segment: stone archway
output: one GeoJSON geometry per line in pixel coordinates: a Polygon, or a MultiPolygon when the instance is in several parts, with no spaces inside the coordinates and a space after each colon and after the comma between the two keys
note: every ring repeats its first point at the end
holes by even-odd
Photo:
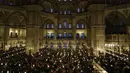
{"type": "Polygon", "coordinates": [[[26,41],[26,21],[27,23],[25,15],[23,13],[19,12],[14,12],[10,14],[7,19],[8,24],[6,24],[7,32],[8,36],[6,37],[8,37],[7,41],[8,39],[7,44],[10,45],[15,46],[18,45],[16,46],[22,45],[20,46],[25,45],[26,41]]]}
{"type": "Polygon", "coordinates": [[[125,16],[121,13],[117,11],[110,12],[110,13],[106,16],[106,18],[105,18],[105,24],[106,24],[106,34],[110,34],[111,33],[111,34],[116,34],[117,33],[119,34],[119,33],[127,33],[127,30],[126,30],[126,22],[125,23],[126,19],[125,16]],[[108,30],[111,28],[111,31],[108,30]],[[118,29],[115,31],[115,29],[118,29]],[[114,26],[115,28],[113,28],[114,26]],[[109,27],[111,27],[109,28],[109,27]],[[113,29],[112,29],[113,28],[113,29]],[[116,32],[117,31],[117,32],[116,32]]]}

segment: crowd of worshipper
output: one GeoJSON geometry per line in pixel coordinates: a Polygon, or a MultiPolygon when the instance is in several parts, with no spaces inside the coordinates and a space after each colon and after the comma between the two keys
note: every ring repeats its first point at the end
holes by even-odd
{"type": "Polygon", "coordinates": [[[46,48],[48,47],[40,49],[36,54],[27,55],[25,47],[10,47],[8,51],[5,51],[1,50],[0,53],[0,73],[92,73],[94,72],[93,63],[92,65],[93,60],[92,56],[85,55],[87,54],[87,52],[85,46],[84,48],[70,49],[57,48],[59,49],[46,48]]]}
{"type": "Polygon", "coordinates": [[[103,69],[104,69],[109,73],[130,73],[130,63],[128,59],[129,58],[127,58],[123,56],[123,57],[119,55],[115,54],[106,53],[105,55],[102,53],[100,53],[100,56],[96,58],[95,59],[96,62],[100,64],[103,69]]]}
{"type": "Polygon", "coordinates": [[[90,52],[94,50],[91,48],[89,48],[91,51],[86,50],[89,49],[83,44],[82,43],[82,48],[78,46],[77,44],[76,49],[72,49],[72,48],[70,45],[69,48],[63,48],[60,43],[59,48],[55,49],[50,45],[45,45],[47,46],[38,50],[40,51],[34,54],[27,55],[25,47],[19,46],[21,47],[10,47],[9,50],[6,51],[0,50],[0,73],[94,73],[95,71],[95,69],[93,67],[93,61],[95,61],[104,69],[109,73],[130,73],[130,65],[129,58],[126,56],[109,50],[108,49],[106,54],[99,53],[99,56],[97,57],[93,57],[93,53],[92,52],[90,52]],[[52,47],[47,47],[50,46],[52,47]]]}
{"type": "Polygon", "coordinates": [[[28,58],[27,60],[28,56],[27,55],[24,47],[10,47],[8,51],[6,51],[0,50],[0,73],[17,73],[26,71],[29,67],[28,58]]]}
{"type": "Polygon", "coordinates": [[[93,62],[92,58],[87,56],[83,53],[84,51],[80,49],[76,50],[68,49],[56,49],[58,50],[50,49],[41,49],[39,53],[35,54],[34,59],[33,57],[34,61],[33,59],[34,63],[32,65],[33,69],[34,67],[33,71],[35,68],[35,71],[38,71],[48,73],[54,73],[52,72],[57,73],[86,73],[90,72],[88,73],[93,73],[94,69],[93,70],[92,60],[93,62]]]}

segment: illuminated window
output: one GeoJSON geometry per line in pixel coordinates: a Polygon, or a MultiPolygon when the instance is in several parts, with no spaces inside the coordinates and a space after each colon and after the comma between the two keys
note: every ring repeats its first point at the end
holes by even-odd
{"type": "Polygon", "coordinates": [[[54,28],[54,24],[52,24],[52,28],[54,28]]]}
{"type": "Polygon", "coordinates": [[[80,28],[78,23],[76,26],[76,28],[80,28]]]}
{"type": "Polygon", "coordinates": [[[85,28],[85,25],[83,24],[82,23],[81,28],[85,28]]]}
{"type": "Polygon", "coordinates": [[[81,35],[82,40],[83,39],[85,38],[85,34],[83,32],[81,35]]]}
{"type": "Polygon", "coordinates": [[[72,38],[72,33],[68,33],[68,38],[72,38]]]}
{"type": "Polygon", "coordinates": [[[82,8],[82,12],[84,12],[84,8],[82,8]]]}
{"type": "Polygon", "coordinates": [[[18,29],[10,29],[10,30],[9,34],[10,38],[18,38],[18,29]]]}
{"type": "Polygon", "coordinates": [[[52,9],[51,7],[50,12],[53,13],[53,8],[52,9]]]}
{"type": "Polygon", "coordinates": [[[65,39],[67,37],[67,33],[65,31],[64,36],[65,39]]]}
{"type": "Polygon", "coordinates": [[[55,36],[54,33],[51,33],[51,37],[53,40],[55,36]]]}
{"type": "Polygon", "coordinates": [[[64,28],[67,28],[67,23],[65,19],[64,24],[64,28]]]}
{"type": "Polygon", "coordinates": [[[9,5],[13,5],[12,1],[11,3],[10,1],[9,5]]]}
{"type": "Polygon", "coordinates": [[[77,12],[80,12],[80,8],[77,8],[77,12]]]}
{"type": "Polygon", "coordinates": [[[15,32],[15,38],[18,38],[18,34],[19,33],[15,32]]]}
{"type": "Polygon", "coordinates": [[[11,1],[8,0],[9,2],[9,5],[14,5],[14,1],[13,0],[9,0],[11,1]]]}
{"type": "Polygon", "coordinates": [[[58,28],[62,28],[62,24],[60,24],[59,23],[58,28]]]}
{"type": "Polygon", "coordinates": [[[46,35],[46,38],[50,38],[50,36],[48,32],[46,35]]]}
{"type": "Polygon", "coordinates": [[[76,39],[79,39],[80,37],[79,33],[76,33],[76,39]]]}
{"type": "Polygon", "coordinates": [[[58,39],[61,39],[62,38],[62,34],[58,34],[58,39]]]}
{"type": "Polygon", "coordinates": [[[46,26],[46,28],[50,28],[48,23],[46,26]]]}
{"type": "Polygon", "coordinates": [[[70,25],[69,23],[68,28],[72,28],[71,23],[70,25]]]}

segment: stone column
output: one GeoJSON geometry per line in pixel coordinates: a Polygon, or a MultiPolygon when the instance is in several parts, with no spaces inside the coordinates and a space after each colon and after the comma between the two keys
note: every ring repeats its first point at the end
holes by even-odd
{"type": "Polygon", "coordinates": [[[30,51],[32,54],[38,52],[40,47],[39,46],[39,25],[37,24],[39,24],[38,20],[38,16],[37,12],[40,11],[41,11],[39,7],[40,6],[34,5],[30,5],[32,6],[26,6],[27,10],[28,8],[27,13],[27,25],[26,34],[27,32],[26,41],[26,51],[28,55],[30,51]]]}
{"type": "Polygon", "coordinates": [[[10,31],[9,28],[8,23],[5,23],[4,26],[4,36],[3,34],[4,38],[3,36],[4,42],[4,50],[8,50],[7,45],[11,44],[9,43],[8,43],[10,35],[9,37],[9,33],[10,31]]]}
{"type": "MultiPolygon", "coordinates": [[[[26,50],[27,50],[27,54],[29,50],[31,50],[31,53],[35,53],[38,52],[39,49],[39,33],[38,32],[39,30],[38,30],[39,28],[37,26],[31,27],[31,26],[30,27],[29,26],[27,27],[27,37],[26,37],[26,50]]],[[[28,24],[29,25],[29,24],[28,24]]]]}
{"type": "Polygon", "coordinates": [[[98,50],[102,51],[103,49],[104,51],[105,37],[105,32],[104,17],[104,13],[105,5],[103,4],[92,4],[94,5],[90,5],[89,8],[88,7],[91,17],[91,45],[94,49],[94,54],[98,55],[98,50]]]}
{"type": "Polygon", "coordinates": [[[5,47],[6,44],[8,39],[8,33],[9,35],[8,31],[9,32],[6,26],[4,25],[7,23],[2,23],[4,22],[0,23],[0,49],[5,50],[6,50],[5,47]],[[6,29],[7,29],[7,30],[6,31],[6,29]],[[1,49],[1,47],[2,47],[2,48],[1,49]]]}
{"type": "Polygon", "coordinates": [[[76,41],[77,41],[76,38],[76,19],[77,18],[73,17],[72,22],[73,34],[72,32],[74,41],[73,42],[75,45],[76,41]],[[75,42],[75,43],[74,43],[74,42],[75,42]]]}
{"type": "MultiPolygon", "coordinates": [[[[129,37],[130,37],[130,30],[130,26],[127,26],[128,36],[129,37]]],[[[129,43],[130,46],[130,38],[129,39],[128,37],[129,43]]]]}
{"type": "MultiPolygon", "coordinates": [[[[130,26],[127,26],[128,36],[128,40],[127,44],[128,42],[129,51],[130,53],[130,37],[129,39],[130,35],[130,26]]],[[[130,54],[128,54],[129,58],[129,62],[130,60],[130,54]]]]}
{"type": "Polygon", "coordinates": [[[58,32],[57,34],[58,30],[58,21],[57,17],[55,17],[54,24],[54,32],[55,36],[54,43],[56,46],[58,42],[57,40],[57,38],[58,32]]]}

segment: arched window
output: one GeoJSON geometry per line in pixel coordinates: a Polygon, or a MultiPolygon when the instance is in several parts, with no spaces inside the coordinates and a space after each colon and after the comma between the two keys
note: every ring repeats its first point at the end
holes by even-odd
{"type": "Polygon", "coordinates": [[[83,24],[82,23],[81,28],[85,28],[85,25],[83,24]]]}
{"type": "Polygon", "coordinates": [[[83,39],[85,38],[85,34],[83,32],[81,35],[82,40],[83,39]]]}
{"type": "Polygon", "coordinates": [[[49,27],[50,24],[46,24],[46,28],[50,28],[50,25],[49,27]]]}
{"type": "Polygon", "coordinates": [[[10,33],[9,34],[10,38],[18,38],[18,29],[10,29],[10,33]]]}
{"type": "Polygon", "coordinates": [[[72,38],[72,33],[68,33],[68,38],[72,38]]]}
{"type": "Polygon", "coordinates": [[[80,28],[79,23],[78,25],[77,23],[76,28],[80,28]]]}
{"type": "Polygon", "coordinates": [[[114,15],[116,16],[112,16],[115,18],[111,21],[107,18],[111,18],[110,17],[106,18],[105,22],[106,26],[105,31],[106,34],[127,34],[127,32],[125,24],[121,17],[118,16],[118,15],[114,15]],[[111,29],[111,30],[110,31],[110,29],[111,29]]]}
{"type": "Polygon", "coordinates": [[[51,37],[53,40],[55,36],[54,33],[51,33],[51,37]]]}
{"type": "Polygon", "coordinates": [[[11,1],[9,5],[13,5],[13,3],[11,1]]]}
{"type": "Polygon", "coordinates": [[[68,24],[68,28],[72,28],[71,24],[68,24]]]}
{"type": "Polygon", "coordinates": [[[54,28],[54,24],[52,24],[51,28],[54,28]]]}
{"type": "Polygon", "coordinates": [[[53,8],[52,9],[51,7],[50,12],[53,13],[53,8]]]}
{"type": "Polygon", "coordinates": [[[62,38],[62,34],[58,34],[58,39],[61,39],[62,38]]]}
{"type": "Polygon", "coordinates": [[[64,32],[64,38],[67,38],[67,34],[68,33],[64,32]]]}
{"type": "Polygon", "coordinates": [[[65,19],[64,24],[64,28],[67,28],[67,21],[65,19]]]}
{"type": "Polygon", "coordinates": [[[60,24],[59,23],[58,28],[62,28],[62,24],[60,24]]]}
{"type": "Polygon", "coordinates": [[[46,35],[46,38],[50,38],[50,36],[48,32],[46,35]]]}
{"type": "Polygon", "coordinates": [[[79,13],[80,12],[80,8],[77,8],[77,12],[79,13]]]}
{"type": "Polygon", "coordinates": [[[82,12],[84,12],[84,8],[82,8],[82,12]]]}

